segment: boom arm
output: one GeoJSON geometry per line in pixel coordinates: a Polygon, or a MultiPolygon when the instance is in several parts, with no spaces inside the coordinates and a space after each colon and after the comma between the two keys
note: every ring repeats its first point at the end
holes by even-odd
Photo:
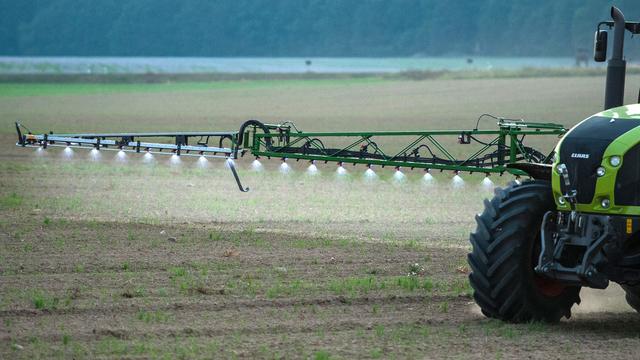
{"type": "Polygon", "coordinates": [[[567,131],[561,124],[525,122],[519,119],[508,119],[492,117],[497,120],[498,129],[481,131],[477,127],[471,130],[348,132],[303,132],[298,130],[293,123],[265,124],[257,120],[249,120],[242,125],[239,131],[213,132],[116,133],[36,134],[22,132],[25,127],[17,122],[18,146],[46,148],[50,146],[183,156],[197,156],[207,158],[225,158],[241,191],[250,190],[241,185],[233,160],[248,153],[260,157],[332,162],[340,164],[346,163],[410,168],[445,170],[458,172],[509,173],[516,175],[527,175],[533,167],[511,166],[517,163],[542,164],[551,163],[551,156],[524,145],[523,141],[526,136],[552,135],[560,136],[567,131]],[[463,145],[475,144],[475,150],[465,152],[451,150],[452,139],[463,145]]]}
{"type": "Polygon", "coordinates": [[[50,146],[59,147],[78,148],[102,150],[114,150],[124,152],[142,153],[183,156],[196,156],[206,158],[226,158],[228,167],[232,172],[239,188],[243,193],[250,190],[242,186],[233,161],[228,158],[237,153],[238,149],[238,132],[231,131],[221,132],[175,132],[153,133],[90,133],[68,134],[56,134],[52,133],[37,135],[31,133],[23,134],[21,130],[24,126],[17,122],[15,124],[18,137],[17,145],[24,147],[39,147],[46,148],[50,146]],[[195,144],[189,144],[190,139],[197,139],[195,144]]]}
{"type": "Polygon", "coordinates": [[[566,130],[562,125],[547,123],[535,123],[509,119],[498,118],[498,130],[477,130],[407,131],[367,132],[300,132],[289,124],[279,125],[262,124],[243,134],[244,146],[255,156],[302,160],[400,167],[488,173],[502,173],[507,172],[517,175],[527,175],[524,171],[506,166],[511,163],[525,162],[532,163],[550,163],[551,157],[523,144],[524,136],[550,135],[561,136],[566,130]],[[480,147],[471,153],[463,156],[453,156],[455,152],[447,148],[451,142],[445,143],[446,138],[455,138],[460,145],[475,143],[480,147]],[[345,143],[342,147],[328,146],[328,144],[345,143]],[[491,138],[485,141],[478,139],[479,136],[491,138]],[[269,132],[259,132],[266,127],[269,132]]]}

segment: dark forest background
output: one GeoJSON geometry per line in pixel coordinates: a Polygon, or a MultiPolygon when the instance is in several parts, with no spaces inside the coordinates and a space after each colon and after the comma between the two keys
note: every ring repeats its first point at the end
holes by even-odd
{"type": "MultiPolygon", "coordinates": [[[[0,55],[148,56],[429,56],[452,55],[524,56],[572,56],[580,48],[590,48],[596,23],[607,18],[611,2],[598,0],[268,0],[0,0],[0,55]]],[[[624,1],[613,1],[623,10],[629,20],[640,20],[640,0],[624,1]]]]}

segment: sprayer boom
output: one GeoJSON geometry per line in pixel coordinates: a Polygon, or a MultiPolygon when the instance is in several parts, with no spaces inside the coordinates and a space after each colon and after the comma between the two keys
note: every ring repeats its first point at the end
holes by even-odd
{"type": "Polygon", "coordinates": [[[517,175],[525,175],[523,171],[507,165],[522,162],[542,164],[551,162],[551,156],[523,144],[525,136],[551,135],[560,137],[566,130],[562,125],[547,123],[535,123],[496,117],[498,128],[493,130],[479,130],[477,127],[471,130],[397,131],[363,132],[302,132],[289,123],[280,125],[256,124],[252,126],[253,130],[242,133],[243,145],[253,156],[260,157],[303,160],[318,162],[346,163],[396,167],[444,170],[460,172],[502,173],[507,172],[517,175]],[[459,147],[454,151],[451,147],[455,144],[476,146],[470,151],[461,151],[459,147]]]}
{"type": "Polygon", "coordinates": [[[127,152],[135,152],[166,153],[179,155],[215,157],[228,157],[233,153],[233,149],[222,144],[227,140],[233,148],[238,132],[192,132],[138,133],[89,133],[67,134],[56,134],[52,133],[37,135],[30,132],[26,134],[21,133],[24,126],[16,122],[16,128],[18,135],[18,141],[17,145],[25,147],[41,146],[45,149],[49,146],[55,146],[104,150],[115,150],[127,152]],[[189,139],[196,138],[196,144],[189,144],[189,139]],[[167,143],[166,139],[172,139],[171,143],[167,143]],[[213,147],[210,142],[219,145],[213,147]]]}
{"type": "Polygon", "coordinates": [[[516,175],[526,175],[523,164],[549,164],[552,156],[525,145],[523,141],[526,136],[560,136],[567,131],[561,124],[525,122],[519,119],[504,119],[485,114],[479,118],[473,130],[395,131],[361,132],[301,132],[291,121],[280,124],[266,124],[256,120],[249,120],[242,125],[239,131],[213,132],[114,133],[41,134],[23,133],[24,126],[16,122],[18,146],[47,148],[51,147],[80,148],[94,151],[113,150],[123,153],[141,153],[146,155],[198,156],[202,159],[213,158],[226,158],[241,191],[249,191],[241,185],[232,160],[248,154],[257,157],[304,160],[312,162],[332,162],[340,165],[348,163],[372,166],[419,169],[461,172],[500,173],[510,173],[516,175]],[[485,130],[478,129],[478,122],[484,117],[490,117],[497,121],[497,129],[485,130]],[[461,148],[452,149],[455,143],[468,147],[463,152],[461,148]]]}

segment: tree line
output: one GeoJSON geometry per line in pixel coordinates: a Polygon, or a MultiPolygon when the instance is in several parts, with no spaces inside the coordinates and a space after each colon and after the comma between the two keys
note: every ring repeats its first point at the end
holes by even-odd
{"type": "MultiPolygon", "coordinates": [[[[607,20],[610,2],[599,0],[348,0],[14,0],[0,0],[0,55],[59,56],[299,56],[307,57],[484,55],[489,56],[572,56],[580,49],[590,48],[597,21],[607,20]]],[[[640,1],[634,0],[615,0],[630,20],[640,20],[640,1]]]]}

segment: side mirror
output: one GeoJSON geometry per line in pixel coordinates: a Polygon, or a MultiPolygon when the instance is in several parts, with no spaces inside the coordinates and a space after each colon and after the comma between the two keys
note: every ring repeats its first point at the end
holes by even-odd
{"type": "Polygon", "coordinates": [[[594,61],[598,62],[602,62],[606,61],[607,55],[608,34],[606,30],[597,30],[595,34],[594,45],[594,61]]]}

